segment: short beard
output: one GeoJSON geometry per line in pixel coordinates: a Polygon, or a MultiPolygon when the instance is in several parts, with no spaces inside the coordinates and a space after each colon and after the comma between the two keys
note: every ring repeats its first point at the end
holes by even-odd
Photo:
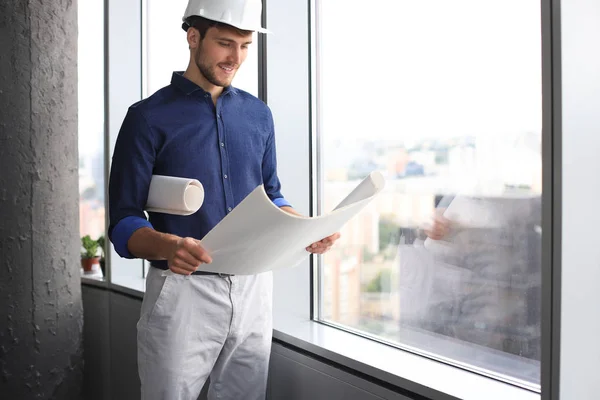
{"type": "Polygon", "coordinates": [[[198,51],[194,60],[196,65],[201,73],[207,80],[207,81],[216,86],[221,87],[225,87],[229,85],[229,82],[219,81],[214,72],[209,65],[202,62],[201,57],[201,53],[202,52],[198,51]]]}

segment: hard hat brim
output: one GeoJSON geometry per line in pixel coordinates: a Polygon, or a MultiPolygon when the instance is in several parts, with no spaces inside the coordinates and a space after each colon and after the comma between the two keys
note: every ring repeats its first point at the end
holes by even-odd
{"type": "MultiPolygon", "coordinates": [[[[203,18],[220,23],[231,26],[238,29],[256,32],[259,33],[268,34],[272,34],[272,31],[262,27],[251,27],[239,26],[232,24],[231,23],[227,21],[210,18],[206,18],[205,16],[200,16],[203,18]]],[[[182,19],[183,23],[184,21],[185,23],[188,18],[193,16],[197,16],[198,15],[191,14],[189,15],[185,15],[182,19]]]]}

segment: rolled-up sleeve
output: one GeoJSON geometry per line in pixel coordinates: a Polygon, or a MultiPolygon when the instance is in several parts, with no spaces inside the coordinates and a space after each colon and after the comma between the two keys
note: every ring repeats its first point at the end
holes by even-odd
{"type": "Polygon", "coordinates": [[[127,244],[132,234],[138,229],[145,227],[153,228],[143,212],[146,203],[157,149],[156,140],[141,111],[132,106],[128,111],[120,130],[113,153],[109,182],[109,215],[110,221],[108,235],[118,254],[125,258],[136,258],[128,250],[127,244]]]}
{"type": "Polygon", "coordinates": [[[277,173],[277,166],[276,147],[274,129],[274,125],[272,115],[269,110],[269,134],[263,159],[262,167],[263,177],[263,182],[267,195],[276,206],[280,207],[287,206],[291,206],[289,202],[284,197],[281,192],[281,185],[277,173]]]}
{"type": "Polygon", "coordinates": [[[273,200],[271,201],[278,207],[282,207],[286,206],[291,207],[291,204],[285,198],[281,197],[273,200]]]}

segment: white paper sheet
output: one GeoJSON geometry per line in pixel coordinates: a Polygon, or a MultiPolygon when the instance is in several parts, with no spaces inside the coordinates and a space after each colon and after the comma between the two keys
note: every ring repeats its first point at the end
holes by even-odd
{"type": "Polygon", "coordinates": [[[281,268],[292,267],[308,257],[307,246],[340,230],[342,226],[367,205],[385,187],[385,180],[379,172],[373,172],[358,185],[331,213],[316,217],[300,217],[289,214],[273,204],[266,194],[262,185],[258,187],[252,192],[229,214],[202,239],[201,244],[209,253],[214,261],[210,264],[202,264],[198,270],[239,275],[250,275],[281,268]]]}
{"type": "Polygon", "coordinates": [[[149,189],[146,211],[179,215],[190,215],[198,211],[202,204],[204,199],[204,192],[202,184],[198,180],[185,178],[159,175],[153,175],[151,181],[149,189]]]}

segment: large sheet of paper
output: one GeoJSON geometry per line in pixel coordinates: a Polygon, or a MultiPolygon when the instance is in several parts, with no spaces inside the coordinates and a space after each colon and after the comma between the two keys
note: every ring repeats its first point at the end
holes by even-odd
{"type": "Polygon", "coordinates": [[[291,215],[273,204],[266,194],[262,185],[253,191],[201,240],[201,244],[209,253],[214,261],[210,264],[202,264],[198,270],[239,275],[251,275],[282,268],[293,267],[308,257],[307,246],[340,230],[342,226],[361,210],[384,188],[385,180],[379,172],[373,172],[367,177],[330,213],[315,217],[303,217],[291,215]]]}
{"type": "Polygon", "coordinates": [[[151,179],[146,207],[146,211],[151,212],[164,213],[178,215],[190,215],[198,211],[202,204],[204,199],[204,192],[202,184],[198,180],[185,178],[159,175],[153,175],[151,179]]]}

